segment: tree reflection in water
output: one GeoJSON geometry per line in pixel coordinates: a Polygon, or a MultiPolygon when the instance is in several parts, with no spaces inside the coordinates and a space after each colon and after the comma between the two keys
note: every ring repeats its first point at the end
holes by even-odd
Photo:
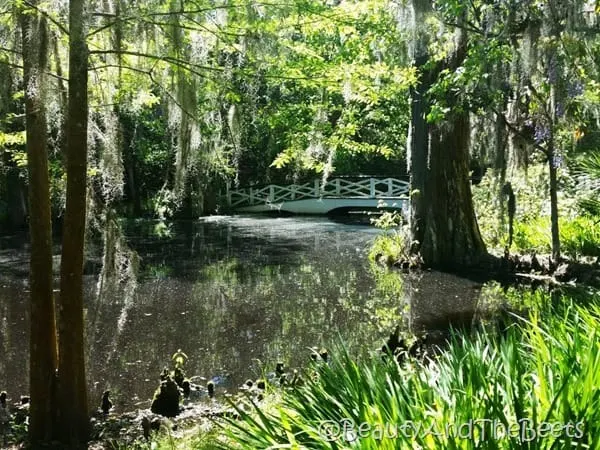
{"type": "MultiPolygon", "coordinates": [[[[410,329],[446,327],[449,315],[472,317],[478,292],[471,282],[455,278],[449,280],[438,274],[425,273],[422,280],[390,273],[369,265],[366,254],[378,230],[370,227],[336,223],[325,218],[267,218],[219,216],[193,222],[174,223],[163,237],[156,236],[154,222],[137,222],[124,225],[127,245],[139,254],[139,270],[134,292],[127,291],[129,285],[122,280],[105,280],[101,295],[96,297],[98,276],[86,276],[87,296],[88,352],[90,398],[96,405],[105,389],[110,389],[113,402],[118,410],[148,407],[162,368],[170,363],[171,356],[179,347],[190,357],[186,368],[189,375],[215,377],[220,391],[240,385],[249,377],[259,377],[263,368],[274,369],[276,361],[283,360],[287,367],[302,366],[310,359],[310,346],[328,346],[341,338],[352,351],[366,351],[378,348],[397,322],[410,329]]],[[[14,396],[26,392],[26,293],[4,283],[0,285],[1,341],[6,358],[0,361],[0,373],[14,396]]],[[[96,250],[96,260],[100,259],[102,250],[96,250]]],[[[117,270],[113,276],[122,277],[123,273],[117,270]]],[[[12,279],[11,284],[24,282],[12,279]]]]}

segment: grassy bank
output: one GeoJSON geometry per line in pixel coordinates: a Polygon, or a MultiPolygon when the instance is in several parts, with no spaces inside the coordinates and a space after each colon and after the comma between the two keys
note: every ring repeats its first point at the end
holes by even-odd
{"type": "MultiPolygon", "coordinates": [[[[600,217],[596,216],[585,215],[572,218],[560,218],[559,223],[561,246],[564,253],[573,258],[584,256],[600,257],[600,217]]],[[[519,252],[551,253],[550,217],[542,216],[527,222],[518,221],[515,225],[514,246],[519,252]]]]}

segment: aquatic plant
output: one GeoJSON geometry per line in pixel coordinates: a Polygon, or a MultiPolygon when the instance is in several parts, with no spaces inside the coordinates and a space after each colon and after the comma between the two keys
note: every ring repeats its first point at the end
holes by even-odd
{"type": "Polygon", "coordinates": [[[404,448],[445,449],[502,449],[597,448],[600,443],[600,354],[596,351],[600,345],[600,296],[596,293],[589,306],[578,306],[569,300],[557,304],[550,309],[532,313],[528,320],[516,319],[518,323],[501,333],[475,332],[473,336],[455,333],[446,349],[437,356],[421,360],[413,359],[401,364],[391,358],[383,359],[378,355],[356,359],[341,345],[335,350],[331,363],[313,367],[314,376],[307,376],[303,385],[284,392],[275,404],[255,404],[251,411],[238,410],[241,421],[226,419],[220,423],[228,438],[219,444],[224,448],[328,448],[393,449],[404,448]]]}
{"type": "Polygon", "coordinates": [[[372,224],[385,231],[384,233],[376,237],[369,252],[369,260],[379,262],[382,260],[390,264],[400,260],[407,260],[409,248],[406,244],[408,241],[408,231],[405,224],[403,226],[403,218],[401,213],[385,211],[379,216],[371,219],[372,224]]]}
{"type": "Polygon", "coordinates": [[[159,387],[155,392],[151,407],[151,411],[156,414],[159,414],[168,417],[175,417],[180,411],[180,393],[177,384],[172,380],[170,376],[166,376],[166,380],[162,381],[159,387]]]}

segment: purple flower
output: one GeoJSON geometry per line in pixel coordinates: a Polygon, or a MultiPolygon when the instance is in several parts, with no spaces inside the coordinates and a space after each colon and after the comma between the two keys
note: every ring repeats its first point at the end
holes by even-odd
{"type": "Polygon", "coordinates": [[[550,131],[549,127],[540,124],[536,124],[534,132],[534,141],[538,144],[539,144],[545,141],[550,138],[550,131]]]}

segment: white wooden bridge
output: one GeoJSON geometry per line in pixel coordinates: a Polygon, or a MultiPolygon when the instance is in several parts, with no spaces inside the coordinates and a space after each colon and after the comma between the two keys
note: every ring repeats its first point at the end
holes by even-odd
{"type": "Polygon", "coordinates": [[[403,210],[408,203],[409,183],[395,178],[353,177],[351,178],[331,178],[325,183],[318,179],[308,183],[287,185],[269,185],[261,187],[228,190],[224,199],[229,209],[238,212],[259,212],[278,211],[302,214],[325,214],[345,210],[371,210],[379,208],[403,210]]]}

